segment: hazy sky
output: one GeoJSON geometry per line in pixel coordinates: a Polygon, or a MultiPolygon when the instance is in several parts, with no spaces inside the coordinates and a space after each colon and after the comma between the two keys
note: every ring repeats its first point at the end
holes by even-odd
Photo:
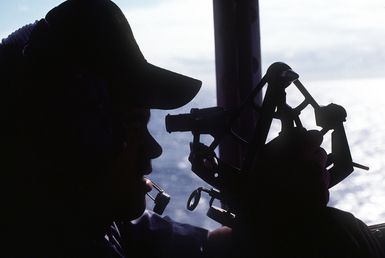
{"type": "MultiPolygon", "coordinates": [[[[364,1],[360,0],[320,0],[316,1],[296,0],[289,1],[279,0],[264,0],[260,3],[260,11],[262,59],[264,69],[274,61],[284,61],[301,74],[305,74],[308,79],[315,79],[365,77],[385,77],[385,2],[381,0],[364,1]]],[[[156,0],[138,1],[120,0],[116,2],[122,9],[130,22],[137,40],[146,58],[151,62],[200,78],[209,86],[214,86],[214,47],[212,9],[212,1],[206,0],[156,0]]],[[[62,1],[56,0],[1,0],[0,5],[0,37],[4,37],[19,27],[42,17],[50,9],[62,1]]]]}
{"type": "Polygon", "coordinates": [[[311,77],[322,78],[333,77],[333,79],[355,77],[385,77],[385,2],[381,0],[364,1],[360,0],[330,0],[316,1],[294,0],[290,1],[276,0],[260,1],[261,9],[261,24],[264,61],[269,62],[274,59],[283,59],[311,77]]]}

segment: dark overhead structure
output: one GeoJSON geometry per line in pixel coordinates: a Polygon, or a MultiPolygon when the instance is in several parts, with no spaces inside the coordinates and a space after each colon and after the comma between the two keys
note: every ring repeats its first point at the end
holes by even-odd
{"type": "MultiPolygon", "coordinates": [[[[261,61],[260,38],[259,13],[258,0],[213,0],[214,19],[215,41],[216,74],[217,84],[217,105],[228,109],[239,107],[261,78],[261,61]]],[[[239,166],[245,153],[238,145],[230,140],[224,139],[220,146],[220,155],[222,159],[236,166],[239,166]]],[[[251,110],[242,116],[239,122],[238,129],[239,134],[247,138],[252,135],[255,124],[256,115],[251,110]]]]}

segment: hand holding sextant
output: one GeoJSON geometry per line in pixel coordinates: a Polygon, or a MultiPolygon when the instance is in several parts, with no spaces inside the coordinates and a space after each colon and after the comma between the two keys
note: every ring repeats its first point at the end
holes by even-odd
{"type": "Polygon", "coordinates": [[[193,192],[189,199],[188,206],[190,210],[194,209],[198,203],[202,191],[211,195],[210,208],[207,215],[217,221],[231,227],[240,209],[239,205],[246,197],[242,188],[245,180],[251,180],[256,178],[255,173],[260,173],[257,168],[261,162],[261,158],[265,147],[267,138],[273,118],[281,121],[281,135],[289,136],[294,132],[305,130],[299,117],[302,110],[310,105],[314,110],[316,124],[321,128],[320,133],[325,134],[331,130],[331,153],[328,154],[327,171],[330,175],[330,182],[329,187],[333,187],[352,173],[355,167],[363,169],[369,168],[353,162],[343,124],[346,119],[347,113],[343,107],[333,103],[326,106],[320,106],[305,88],[299,80],[299,75],[292,70],[289,66],[283,63],[278,62],[271,65],[261,80],[241,106],[234,110],[225,110],[221,107],[215,107],[200,109],[192,109],[189,114],[166,115],[166,128],[168,132],[189,131],[193,133],[193,140],[190,144],[191,153],[189,159],[192,165],[192,171],[214,188],[199,188],[193,192]],[[217,157],[215,150],[223,138],[230,135],[242,144],[247,144],[247,152],[241,167],[235,167],[227,164],[217,157]],[[252,139],[248,141],[244,140],[234,132],[233,125],[243,111],[248,108],[252,108],[257,111],[258,117],[252,139]],[[304,97],[303,102],[293,109],[286,103],[286,88],[294,84],[304,97]],[[262,105],[257,107],[254,102],[255,96],[261,92],[266,84],[266,88],[262,105]],[[214,137],[213,142],[208,146],[200,142],[201,134],[208,134],[214,137]],[[214,199],[220,200],[225,209],[212,206],[214,199]]]}

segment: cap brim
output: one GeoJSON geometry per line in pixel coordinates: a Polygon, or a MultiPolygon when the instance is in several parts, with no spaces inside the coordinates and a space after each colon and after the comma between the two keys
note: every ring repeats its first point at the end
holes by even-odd
{"type": "Polygon", "coordinates": [[[147,62],[140,72],[135,75],[136,87],[135,97],[133,99],[133,103],[135,106],[155,109],[165,109],[163,110],[179,108],[183,106],[192,100],[198,92],[201,86],[202,82],[199,80],[167,70],[148,63],[147,62]]]}
{"type": "Polygon", "coordinates": [[[182,106],[191,101],[200,89],[201,81],[161,68],[148,63],[142,54],[135,40],[128,22],[119,7],[110,1],[85,1],[69,0],[54,8],[46,15],[46,19],[52,28],[55,28],[55,35],[60,35],[60,41],[63,45],[60,52],[72,62],[74,58],[70,55],[75,54],[76,60],[81,59],[95,67],[111,78],[111,93],[118,103],[123,108],[128,105],[139,107],[158,109],[174,109],[182,106]],[[78,38],[76,41],[70,40],[74,37],[78,38]]]}

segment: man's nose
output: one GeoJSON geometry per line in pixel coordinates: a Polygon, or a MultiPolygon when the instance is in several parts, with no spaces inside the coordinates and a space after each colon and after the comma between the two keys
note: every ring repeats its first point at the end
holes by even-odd
{"type": "Polygon", "coordinates": [[[149,145],[148,154],[150,159],[154,159],[158,157],[162,154],[162,147],[160,145],[150,133],[149,135],[149,142],[148,147],[149,145]]]}

